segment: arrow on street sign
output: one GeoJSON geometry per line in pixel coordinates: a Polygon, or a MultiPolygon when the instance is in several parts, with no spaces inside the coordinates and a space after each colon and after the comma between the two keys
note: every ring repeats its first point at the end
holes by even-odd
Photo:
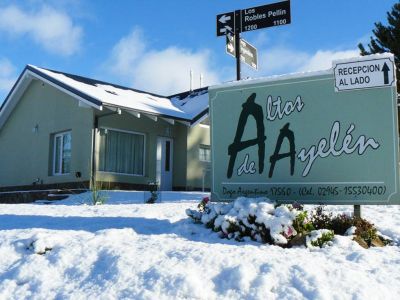
{"type": "Polygon", "coordinates": [[[225,15],[222,15],[218,21],[224,24],[228,21],[229,21],[233,18],[229,15],[223,14],[225,15]]]}
{"type": "MultiPolygon", "coordinates": [[[[256,70],[258,69],[258,62],[257,49],[249,43],[243,39],[240,39],[240,60],[243,62],[256,70]]],[[[232,56],[235,57],[235,40],[234,36],[230,35],[226,35],[226,53],[232,56]]]]}
{"type": "Polygon", "coordinates": [[[217,15],[217,36],[221,36],[225,35],[229,33],[233,33],[235,27],[235,23],[234,12],[227,12],[229,13],[225,13],[217,15]]]}
{"type": "Polygon", "coordinates": [[[223,35],[227,35],[228,33],[232,33],[233,31],[233,30],[230,26],[226,25],[225,27],[220,29],[221,34],[223,35]]]}
{"type": "MultiPolygon", "coordinates": [[[[270,4],[236,11],[236,12],[240,14],[240,23],[237,29],[240,32],[250,31],[270,27],[291,24],[290,0],[270,4]]],[[[229,12],[217,15],[217,36],[222,36],[228,33],[234,33],[235,25],[235,12],[229,12]]]]}
{"type": "Polygon", "coordinates": [[[384,77],[384,84],[389,84],[389,72],[390,70],[386,62],[385,62],[382,68],[382,70],[384,77]]]}

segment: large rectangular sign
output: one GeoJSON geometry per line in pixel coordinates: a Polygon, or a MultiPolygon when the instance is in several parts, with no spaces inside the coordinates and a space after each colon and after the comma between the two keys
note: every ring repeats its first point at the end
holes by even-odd
{"type": "MultiPolygon", "coordinates": [[[[321,204],[400,204],[398,163],[399,159],[398,150],[397,95],[395,86],[355,90],[342,93],[335,92],[335,78],[332,70],[301,75],[294,75],[231,83],[209,88],[212,144],[212,199],[218,201],[229,201],[241,196],[252,197],[266,197],[282,202],[293,202],[321,204]]],[[[393,59],[392,55],[387,54],[383,57],[393,59]]],[[[377,57],[364,57],[365,60],[377,57]]]]}

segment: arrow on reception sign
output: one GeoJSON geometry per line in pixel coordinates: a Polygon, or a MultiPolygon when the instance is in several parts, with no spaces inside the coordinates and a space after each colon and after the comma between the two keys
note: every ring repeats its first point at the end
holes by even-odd
{"type": "Polygon", "coordinates": [[[389,84],[389,73],[390,69],[386,63],[387,62],[385,62],[382,68],[382,70],[384,77],[384,84],[389,84]]]}

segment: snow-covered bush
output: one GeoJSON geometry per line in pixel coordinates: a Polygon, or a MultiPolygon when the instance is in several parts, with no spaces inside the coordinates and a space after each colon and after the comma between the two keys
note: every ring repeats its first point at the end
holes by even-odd
{"type": "Polygon", "coordinates": [[[312,212],[311,221],[315,229],[328,229],[334,232],[334,234],[341,235],[350,235],[354,236],[354,240],[358,242],[362,246],[366,248],[373,246],[383,246],[391,243],[391,241],[386,239],[378,234],[376,227],[368,221],[362,218],[342,213],[343,214],[334,215],[325,211],[323,206],[319,206],[312,212]],[[349,234],[351,230],[352,234],[349,234]]]}
{"type": "Polygon", "coordinates": [[[297,234],[297,230],[293,227],[293,223],[299,213],[299,210],[291,209],[287,206],[278,206],[277,208],[275,203],[266,198],[261,198],[253,199],[240,197],[232,203],[213,203],[207,202],[199,205],[199,211],[187,209],[186,214],[197,222],[200,222],[217,232],[220,232],[221,236],[231,239],[241,240],[245,237],[249,237],[252,239],[260,242],[281,245],[286,245],[291,238],[297,234]]]}
{"type": "Polygon", "coordinates": [[[322,247],[326,245],[331,245],[335,234],[344,235],[349,235],[349,228],[353,228],[354,234],[354,240],[366,247],[389,243],[384,239],[378,236],[376,228],[366,220],[344,214],[334,215],[330,213],[326,213],[322,206],[310,211],[304,211],[302,205],[279,205],[266,198],[258,198],[254,199],[241,197],[230,203],[211,203],[208,198],[204,198],[198,206],[198,210],[187,209],[185,213],[196,222],[201,223],[219,233],[221,237],[241,241],[246,237],[259,242],[279,245],[285,247],[304,245],[308,247],[322,247]]]}

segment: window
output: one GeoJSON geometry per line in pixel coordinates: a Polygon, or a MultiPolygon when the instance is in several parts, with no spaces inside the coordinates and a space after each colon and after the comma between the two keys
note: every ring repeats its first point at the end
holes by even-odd
{"type": "Polygon", "coordinates": [[[202,121],[199,123],[203,125],[208,125],[209,127],[210,123],[210,120],[208,116],[207,118],[206,118],[202,121]]]}
{"type": "Polygon", "coordinates": [[[54,137],[53,168],[53,175],[58,175],[69,174],[71,169],[71,132],[65,132],[63,133],[55,134],[54,137]]]}
{"type": "Polygon", "coordinates": [[[165,163],[165,171],[169,172],[170,170],[170,152],[171,148],[170,150],[171,145],[170,141],[166,141],[166,148],[165,152],[166,150],[165,163]]]}
{"type": "Polygon", "coordinates": [[[199,152],[199,160],[202,161],[207,162],[211,162],[211,154],[210,147],[208,146],[200,145],[199,152]]]}
{"type": "Polygon", "coordinates": [[[102,128],[100,131],[100,143],[99,166],[99,171],[133,175],[144,175],[144,143],[145,137],[143,134],[102,128]]]}

